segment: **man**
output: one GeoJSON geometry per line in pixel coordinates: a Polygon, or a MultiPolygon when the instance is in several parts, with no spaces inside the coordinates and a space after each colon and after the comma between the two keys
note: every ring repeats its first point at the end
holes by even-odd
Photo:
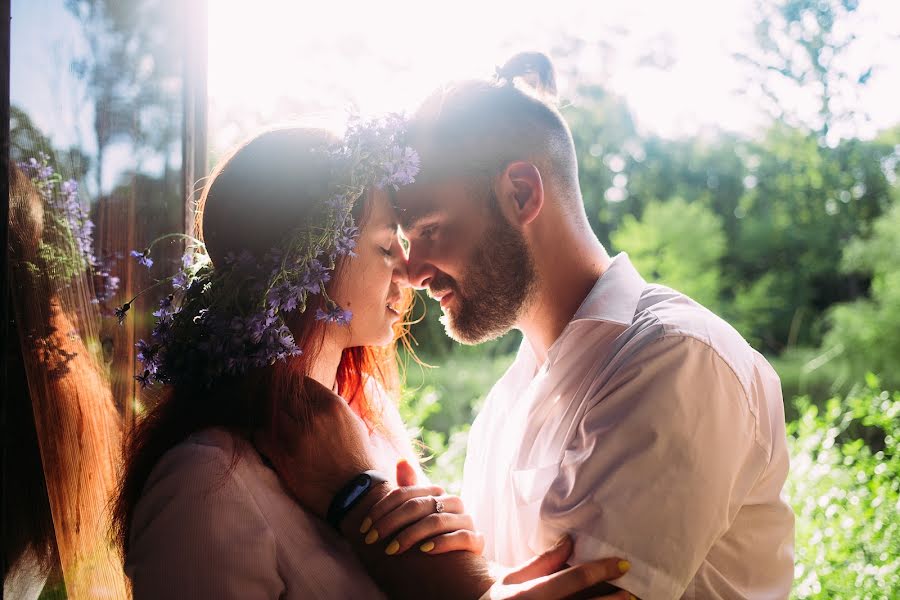
{"type": "Polygon", "coordinates": [[[395,196],[408,242],[410,282],[440,301],[447,333],[464,344],[480,343],[518,327],[525,338],[512,366],[492,390],[470,433],[462,498],[486,540],[485,558],[511,566],[548,547],[561,533],[570,532],[576,540],[574,564],[605,556],[627,556],[633,568],[615,584],[641,598],[783,598],[789,595],[793,571],[793,513],[779,495],[789,469],[780,383],[772,368],[723,320],[677,291],[644,282],[624,254],[610,258],[590,228],[582,203],[574,146],[566,123],[546,96],[555,92],[551,64],[542,54],[523,54],[512,59],[493,82],[466,81],[438,91],[417,112],[409,134],[423,161],[416,184],[402,188],[395,196]],[[539,89],[530,93],[523,79],[539,89]]]}

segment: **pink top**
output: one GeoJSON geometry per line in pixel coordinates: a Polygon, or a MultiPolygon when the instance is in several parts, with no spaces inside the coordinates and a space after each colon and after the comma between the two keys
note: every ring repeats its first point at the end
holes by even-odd
{"type": "MultiPolygon", "coordinates": [[[[302,509],[283,488],[275,472],[264,464],[258,453],[243,440],[222,429],[208,429],[195,434],[166,453],[153,470],[134,513],[126,571],[132,582],[134,599],[171,597],[205,599],[252,598],[380,598],[384,597],[352,553],[350,547],[329,525],[302,509]],[[234,469],[229,470],[235,443],[242,445],[242,454],[234,469]]],[[[373,439],[379,453],[394,453],[393,463],[402,456],[410,457],[412,451],[406,438],[400,444],[388,442],[383,438],[373,439]]],[[[382,419],[394,432],[401,421],[391,402],[382,419]]]]}

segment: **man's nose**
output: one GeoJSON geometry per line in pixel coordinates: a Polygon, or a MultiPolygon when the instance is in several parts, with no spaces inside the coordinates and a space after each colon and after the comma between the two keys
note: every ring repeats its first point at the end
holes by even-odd
{"type": "Polygon", "coordinates": [[[416,249],[414,244],[411,244],[409,250],[406,263],[407,269],[408,284],[417,289],[421,289],[426,288],[436,272],[436,268],[416,249]]]}

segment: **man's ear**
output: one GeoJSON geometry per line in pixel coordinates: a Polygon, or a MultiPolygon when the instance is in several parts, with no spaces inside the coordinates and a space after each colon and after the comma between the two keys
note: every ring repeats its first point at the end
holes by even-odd
{"type": "Polygon", "coordinates": [[[544,200],[544,188],[540,170],[531,162],[517,161],[507,166],[500,179],[498,198],[503,198],[502,205],[503,210],[512,221],[520,226],[524,226],[532,222],[538,215],[542,208],[544,200]]]}

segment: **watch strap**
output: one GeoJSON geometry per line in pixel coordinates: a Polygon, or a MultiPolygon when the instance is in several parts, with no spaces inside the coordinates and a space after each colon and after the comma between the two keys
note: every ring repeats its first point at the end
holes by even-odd
{"type": "Polygon", "coordinates": [[[369,470],[355,476],[344,485],[334,496],[328,508],[326,519],[335,529],[339,529],[341,523],[346,516],[375,486],[388,481],[384,475],[374,470],[369,470]]]}

